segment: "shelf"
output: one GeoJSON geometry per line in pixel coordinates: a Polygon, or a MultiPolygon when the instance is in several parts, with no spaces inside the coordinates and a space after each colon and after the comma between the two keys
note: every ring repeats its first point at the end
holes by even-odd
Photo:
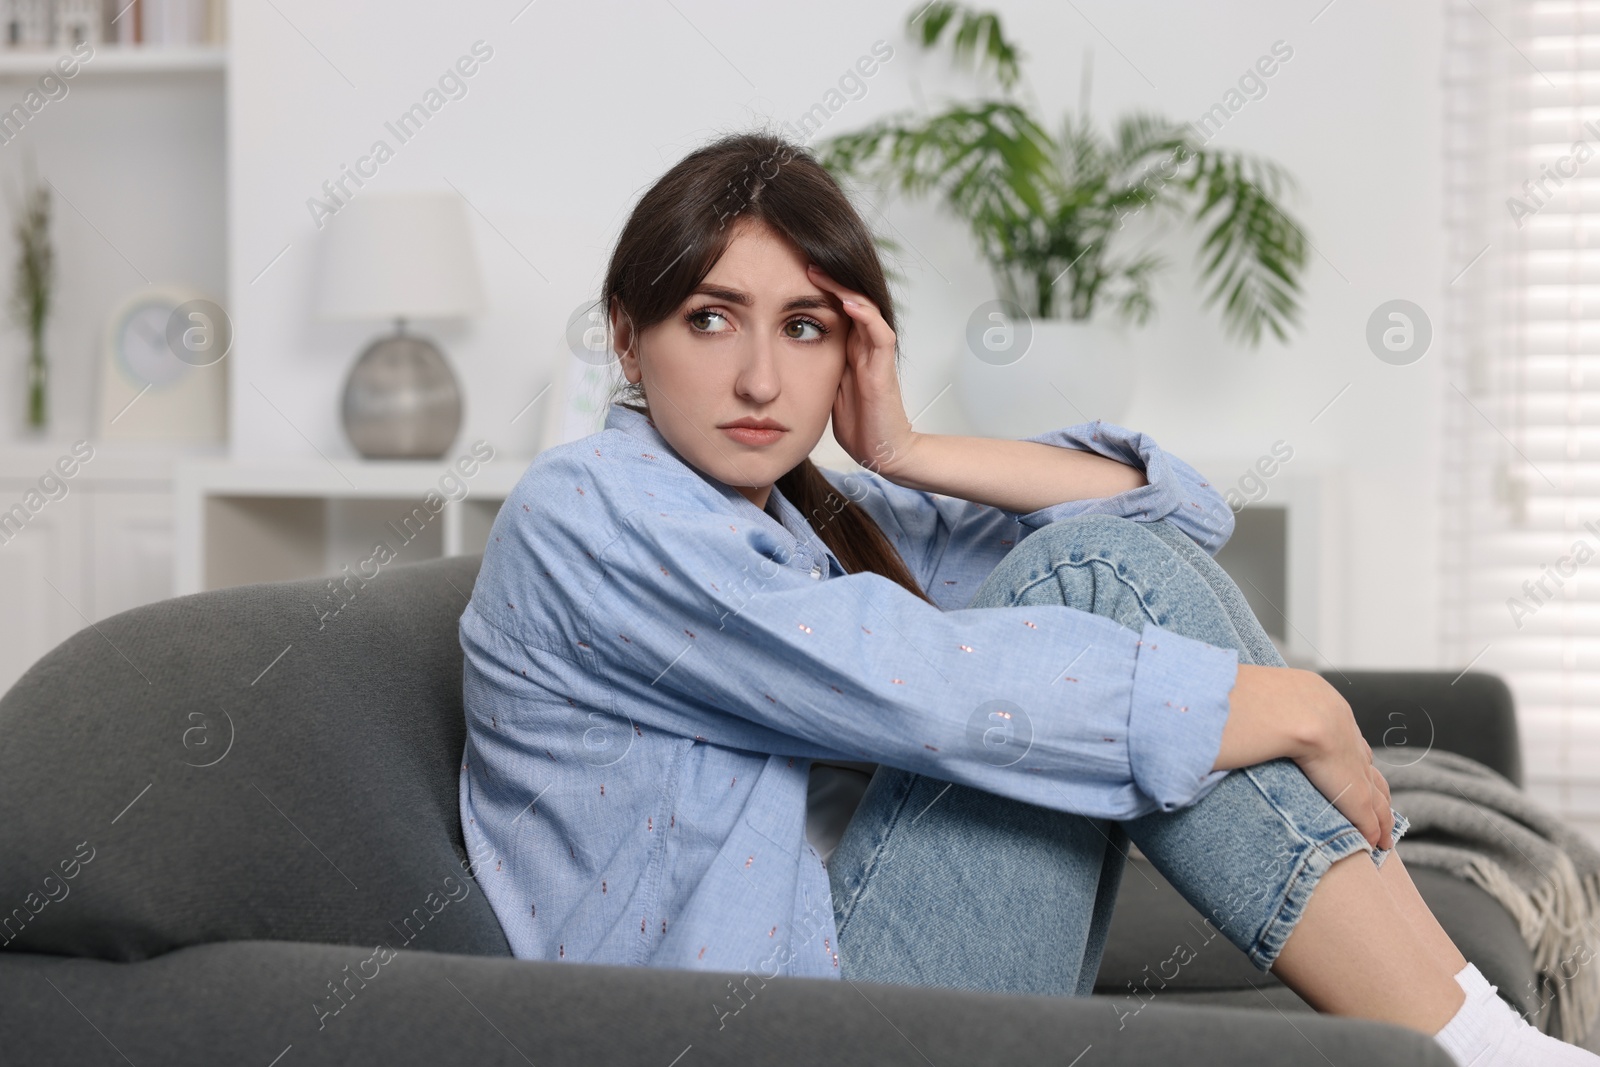
{"type": "MultiPolygon", "coordinates": [[[[79,463],[73,483],[89,481],[114,486],[121,483],[172,483],[177,464],[181,461],[222,456],[222,446],[133,441],[105,441],[90,438],[87,443],[93,448],[92,459],[79,463]]],[[[14,439],[0,442],[0,486],[33,481],[54,469],[58,460],[72,455],[75,442],[66,440],[14,439]]]]}
{"type": "MultiPolygon", "coordinates": [[[[88,61],[79,60],[75,78],[81,75],[162,73],[223,72],[227,69],[227,48],[222,46],[132,47],[100,44],[88,61]]],[[[39,50],[16,50],[0,49],[0,78],[33,78],[55,70],[57,59],[71,56],[70,45],[39,50]]]]}
{"type": "MultiPolygon", "coordinates": [[[[313,457],[278,460],[236,460],[223,457],[186,459],[180,462],[180,477],[198,492],[236,496],[339,497],[365,499],[419,498],[438,487],[439,479],[453,470],[449,460],[408,461],[379,461],[359,459],[325,460],[313,457]]],[[[498,454],[488,464],[481,464],[473,475],[464,479],[472,493],[486,493],[504,498],[521,478],[532,458],[498,454]]]]}
{"type": "MultiPolygon", "coordinates": [[[[70,44],[0,49],[0,109],[9,109],[0,137],[12,154],[28,149],[74,208],[58,198],[60,218],[51,225],[57,263],[73,269],[49,328],[52,423],[46,436],[20,425],[25,406],[25,376],[7,372],[0,396],[8,416],[0,427],[0,603],[0,692],[11,686],[33,663],[79,631],[118,613],[173,595],[176,472],[182,463],[225,456],[226,445],[98,437],[107,430],[95,413],[104,372],[106,315],[135,289],[137,264],[167,281],[220,297],[227,291],[230,49],[218,43],[169,47],[121,46],[107,42],[75,55],[70,44]],[[95,448],[91,460],[78,460],[72,445],[83,437],[95,448]]],[[[485,505],[457,527],[473,537],[485,505]]]]}
{"type": "Polygon", "coordinates": [[[185,459],[178,461],[175,478],[176,545],[173,595],[243,584],[336,575],[372,556],[374,545],[383,541],[400,561],[482,552],[502,503],[521,478],[532,458],[499,455],[467,476],[446,461],[272,460],[185,459]],[[423,504],[430,493],[446,501],[436,513],[423,504]]]}

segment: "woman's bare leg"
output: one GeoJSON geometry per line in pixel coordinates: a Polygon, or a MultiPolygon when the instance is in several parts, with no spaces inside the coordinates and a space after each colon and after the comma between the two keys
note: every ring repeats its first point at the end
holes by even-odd
{"type": "Polygon", "coordinates": [[[1395,849],[1380,868],[1364,853],[1355,853],[1334,863],[1320,880],[1270,971],[1320,1012],[1385,1021],[1413,1028],[1431,1036],[1441,1030],[1462,1004],[1466,995],[1453,977],[1467,962],[1420,898],[1395,849]]]}
{"type": "Polygon", "coordinates": [[[1439,923],[1416,888],[1396,849],[1378,870],[1380,877],[1403,912],[1408,926],[1422,934],[1428,945],[1429,950],[1449,972],[1452,976],[1465,967],[1468,962],[1439,923]]]}

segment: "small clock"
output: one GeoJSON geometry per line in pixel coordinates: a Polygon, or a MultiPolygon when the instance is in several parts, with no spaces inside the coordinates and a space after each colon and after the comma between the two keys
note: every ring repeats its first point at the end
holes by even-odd
{"type": "Polygon", "coordinates": [[[143,295],[136,302],[123,307],[112,323],[112,340],[119,367],[132,384],[141,387],[148,385],[162,387],[182,378],[189,365],[176,357],[168,346],[166,336],[167,323],[183,301],[170,297],[143,295]]]}
{"type": "Polygon", "coordinates": [[[108,316],[103,348],[96,434],[107,440],[152,440],[224,443],[226,438],[226,356],[232,341],[231,325],[224,310],[198,292],[180,287],[145,287],[116,305],[108,316]]]}

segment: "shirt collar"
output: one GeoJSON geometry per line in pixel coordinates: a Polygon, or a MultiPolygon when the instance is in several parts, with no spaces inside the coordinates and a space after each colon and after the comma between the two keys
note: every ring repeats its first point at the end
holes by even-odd
{"type": "Polygon", "coordinates": [[[808,569],[824,560],[824,575],[845,573],[836,556],[816,534],[800,512],[781,492],[775,483],[771,488],[766,510],[758,508],[737,489],[705,474],[688,462],[668,443],[648,416],[618,402],[612,402],[604,422],[604,429],[616,429],[645,442],[655,449],[666,453],[692,471],[720,492],[734,510],[745,517],[745,521],[776,523],[799,542],[797,555],[804,554],[808,558],[794,561],[808,569]]]}

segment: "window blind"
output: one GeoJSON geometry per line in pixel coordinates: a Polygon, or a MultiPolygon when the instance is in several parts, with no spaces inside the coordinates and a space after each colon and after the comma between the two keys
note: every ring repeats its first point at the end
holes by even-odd
{"type": "Polygon", "coordinates": [[[1442,611],[1444,661],[1500,674],[1517,700],[1530,793],[1600,842],[1600,1],[1446,0],[1443,76],[1444,208],[1447,240],[1444,337],[1442,611]]]}

